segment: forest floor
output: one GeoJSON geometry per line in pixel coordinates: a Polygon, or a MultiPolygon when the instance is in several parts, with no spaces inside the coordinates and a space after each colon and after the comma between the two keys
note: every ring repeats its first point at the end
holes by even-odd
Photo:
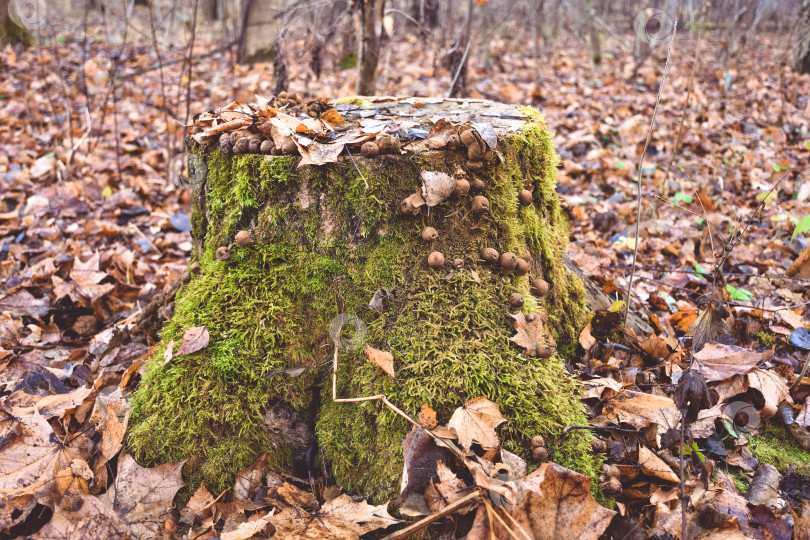
{"type": "MultiPolygon", "coordinates": [[[[141,308],[185,271],[191,250],[189,189],[183,181],[182,138],[193,114],[229,103],[273,95],[273,65],[235,66],[229,51],[196,60],[189,78],[181,50],[165,53],[162,61],[179,60],[158,71],[151,43],[82,43],[64,39],[23,50],[0,50],[0,137],[0,481],[0,537],[33,534],[41,538],[82,537],[82,531],[150,536],[150,530],[179,537],[207,523],[206,535],[230,532],[229,538],[247,538],[271,522],[260,505],[199,492],[186,508],[172,510],[172,498],[182,483],[176,465],[144,469],[119,452],[125,436],[128,394],[135,388],[150,344],[132,322],[141,308]]],[[[615,501],[614,509],[659,538],[681,537],[679,463],[670,440],[679,418],[662,411],[676,410],[678,381],[694,356],[708,385],[712,400],[692,425],[696,442],[687,448],[688,538],[809,538],[810,530],[810,376],[797,380],[810,346],[810,234],[810,76],[799,76],[784,65],[784,36],[763,36],[731,59],[727,70],[718,65],[721,45],[710,33],[704,41],[679,145],[675,148],[695,56],[695,36],[685,33],[676,40],[642,174],[642,213],[632,307],[651,321],[650,335],[624,336],[618,345],[600,319],[582,330],[579,353],[570,366],[583,383],[583,396],[608,464],[599,482],[615,501]],[[685,336],[696,328],[702,351],[685,336]],[[728,327],[714,314],[729,309],[728,327]],[[720,258],[724,282],[713,277],[720,258]]],[[[561,158],[557,188],[571,215],[570,257],[613,298],[624,297],[632,263],[636,213],[636,172],[666,62],[666,49],[660,46],[641,66],[621,43],[607,38],[600,70],[595,73],[581,41],[560,39],[554,52],[536,58],[515,40],[493,39],[488,64],[473,57],[468,84],[469,96],[535,106],[545,114],[561,158]]],[[[379,64],[378,95],[445,95],[450,77],[432,43],[412,35],[391,40],[379,64]]],[[[309,99],[353,95],[354,69],[339,69],[340,52],[323,52],[320,78],[315,78],[305,35],[286,42],[290,73],[289,89],[309,99]]],[[[200,37],[193,52],[203,54],[218,46],[200,37]]],[[[625,538],[642,538],[635,528],[625,538]]]]}

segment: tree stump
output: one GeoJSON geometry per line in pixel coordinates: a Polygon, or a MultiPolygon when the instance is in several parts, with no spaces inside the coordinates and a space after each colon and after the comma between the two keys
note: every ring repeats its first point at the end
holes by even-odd
{"type": "Polygon", "coordinates": [[[562,363],[573,353],[586,311],[582,281],[567,270],[562,261],[569,229],[555,192],[557,158],[550,133],[538,111],[479,100],[354,98],[335,105],[349,126],[361,122],[372,133],[382,122],[401,137],[360,152],[358,142],[327,165],[299,165],[300,155],[229,154],[229,142],[187,137],[193,193],[194,276],[177,293],[173,318],[164,326],[135,397],[127,446],[140,462],[150,464],[187,459],[184,475],[193,490],[203,479],[214,494],[233,485],[234,475],[264,453],[278,469],[325,463],[339,485],[378,501],[397,494],[402,470],[402,438],[412,426],[379,402],[333,403],[331,365],[335,344],[328,328],[341,329],[336,394],[343,398],[382,394],[415,419],[423,403],[434,409],[442,423],[467,400],[483,395],[499,404],[507,422],[498,430],[505,448],[529,458],[531,436],[544,435],[553,461],[593,476],[600,462],[591,453],[588,434],[577,433],[557,441],[566,425],[586,423],[577,385],[562,363]],[[177,355],[186,329],[206,326],[209,346],[191,354],[177,355]],[[367,359],[363,345],[392,353],[395,379],[367,359]],[[436,204],[443,174],[453,178],[453,194],[436,204]],[[427,203],[418,207],[421,184],[428,184],[427,203]],[[171,343],[175,357],[166,362],[163,355],[171,343]],[[497,250],[498,257],[490,263],[487,248],[497,250]]]}

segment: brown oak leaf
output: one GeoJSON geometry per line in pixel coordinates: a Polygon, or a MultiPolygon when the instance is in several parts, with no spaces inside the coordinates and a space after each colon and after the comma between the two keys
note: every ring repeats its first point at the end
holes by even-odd
{"type": "Polygon", "coordinates": [[[538,346],[546,344],[556,348],[556,344],[551,335],[545,332],[542,317],[535,315],[530,315],[529,319],[521,312],[509,315],[514,319],[514,326],[517,332],[510,340],[517,345],[524,349],[525,354],[532,356],[536,356],[538,352],[538,346]]]}

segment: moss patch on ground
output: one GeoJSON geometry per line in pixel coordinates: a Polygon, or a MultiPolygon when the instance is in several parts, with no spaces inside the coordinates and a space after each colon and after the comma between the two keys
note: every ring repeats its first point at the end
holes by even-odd
{"type": "Polygon", "coordinates": [[[437,410],[440,423],[468,399],[483,395],[499,403],[507,422],[498,430],[506,448],[528,458],[530,437],[544,435],[553,461],[595,477],[600,459],[591,453],[588,433],[578,433],[555,445],[564,426],[586,423],[577,385],[557,357],[542,359],[524,356],[508,339],[514,334],[507,299],[516,290],[528,298],[523,312],[545,311],[560,354],[573,352],[585,311],[583,286],[560,262],[569,231],[553,187],[557,158],[543,120],[535,116],[523,131],[498,141],[501,158],[490,162],[476,175],[484,180],[492,211],[478,220],[470,211],[472,194],[451,200],[417,216],[402,216],[398,203],[420,186],[419,170],[454,171],[467,166],[460,153],[433,151],[413,156],[386,156],[326,166],[297,168],[298,157],[226,156],[215,150],[192,148],[208,165],[207,179],[194,198],[193,233],[199,245],[201,273],[178,293],[174,319],[165,326],[135,398],[127,446],[140,462],[150,464],[188,459],[184,474],[189,487],[204,481],[213,493],[231,486],[236,473],[267,451],[282,465],[293,457],[282,438],[269,437],[262,424],[263,412],[279,399],[300,411],[314,426],[323,459],[330,464],[338,483],[377,502],[397,494],[402,467],[401,442],[410,425],[377,402],[347,404],[331,402],[331,359],[334,347],[326,329],[338,313],[353,313],[366,324],[365,344],[393,353],[397,377],[393,381],[365,359],[362,350],[341,350],[337,395],[350,398],[385,393],[391,401],[414,417],[423,402],[437,410]],[[482,262],[478,255],[484,246],[532,256],[530,276],[543,276],[552,289],[539,303],[529,295],[529,277],[507,274],[482,262]],[[207,325],[210,347],[163,364],[163,353],[172,339],[176,350],[187,327],[207,325]],[[431,250],[443,251],[446,259],[463,258],[463,269],[432,271],[425,262],[431,250]],[[395,294],[380,314],[367,308],[372,295],[381,286],[395,294]],[[251,229],[257,242],[245,248],[231,243],[241,229],[251,229]],[[516,193],[527,186],[533,187],[535,205],[519,206],[516,193]],[[421,240],[420,230],[429,225],[437,229],[440,238],[430,247],[421,240]],[[215,250],[230,244],[232,256],[228,261],[216,261],[215,250]],[[295,378],[275,371],[303,365],[305,372],[295,378]]]}
{"type": "Polygon", "coordinates": [[[798,473],[806,476],[810,475],[810,453],[799,445],[785,426],[769,423],[762,434],[751,438],[750,443],[751,450],[760,462],[774,465],[783,474],[791,465],[798,473]]]}

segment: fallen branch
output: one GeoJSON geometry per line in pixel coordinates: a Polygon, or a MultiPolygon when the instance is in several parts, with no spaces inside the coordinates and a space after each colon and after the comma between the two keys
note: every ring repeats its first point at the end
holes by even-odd
{"type": "Polygon", "coordinates": [[[448,505],[438,512],[434,513],[411,525],[403,529],[394,532],[383,538],[383,540],[400,540],[408,537],[425,528],[434,522],[454,512],[468,503],[473,502],[480,502],[482,495],[481,491],[477,490],[448,505]]]}

